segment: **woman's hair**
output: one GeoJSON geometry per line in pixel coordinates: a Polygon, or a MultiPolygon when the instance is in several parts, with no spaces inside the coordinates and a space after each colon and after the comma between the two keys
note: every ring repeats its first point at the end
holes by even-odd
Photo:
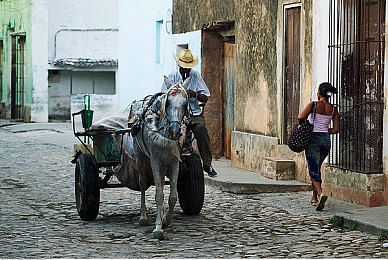
{"type": "Polygon", "coordinates": [[[332,93],[337,94],[338,92],[336,88],[331,85],[331,84],[327,82],[324,82],[319,85],[319,92],[323,97],[328,98],[330,97],[332,93]]]}

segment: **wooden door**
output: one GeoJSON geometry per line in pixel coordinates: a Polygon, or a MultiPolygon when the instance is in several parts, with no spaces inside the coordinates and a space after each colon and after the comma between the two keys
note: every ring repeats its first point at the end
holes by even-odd
{"type": "Polygon", "coordinates": [[[297,116],[299,112],[300,90],[300,7],[293,8],[289,8],[285,10],[285,60],[284,83],[284,126],[285,126],[283,139],[285,144],[287,142],[288,136],[291,131],[293,125],[297,123],[297,116]]]}
{"type": "Polygon", "coordinates": [[[223,147],[224,155],[227,159],[231,157],[231,135],[233,130],[234,122],[234,106],[235,72],[235,43],[224,42],[224,54],[223,52],[224,60],[224,74],[223,93],[224,97],[223,112],[223,147]]]}

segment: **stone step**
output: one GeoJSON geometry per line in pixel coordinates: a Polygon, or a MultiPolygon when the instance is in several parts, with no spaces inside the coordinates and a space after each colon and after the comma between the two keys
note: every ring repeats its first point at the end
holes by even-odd
{"type": "Polygon", "coordinates": [[[261,174],[262,176],[270,179],[279,180],[294,180],[295,178],[295,163],[293,160],[277,157],[264,157],[262,161],[262,165],[261,174]]]}

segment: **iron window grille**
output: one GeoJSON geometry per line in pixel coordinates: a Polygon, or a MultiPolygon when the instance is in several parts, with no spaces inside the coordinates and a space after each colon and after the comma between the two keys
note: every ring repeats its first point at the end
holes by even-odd
{"type": "Polygon", "coordinates": [[[364,173],[382,173],[383,118],[384,104],[383,100],[384,78],[384,49],[385,43],[384,39],[385,25],[385,0],[331,0],[330,4],[329,23],[329,81],[338,89],[338,93],[332,101],[338,108],[340,115],[341,129],[340,133],[332,137],[332,148],[329,158],[329,163],[333,166],[346,170],[364,173]]]}
{"type": "Polygon", "coordinates": [[[26,59],[25,61],[26,53],[26,39],[25,35],[20,35],[16,34],[12,36],[12,56],[11,79],[11,119],[20,120],[24,120],[25,91],[26,73],[26,59]]]}
{"type": "MultiPolygon", "coordinates": [[[[2,101],[3,85],[3,73],[4,69],[3,62],[4,57],[3,52],[4,48],[3,47],[3,42],[4,41],[0,40],[0,102],[2,101]]],[[[1,110],[0,112],[1,114],[1,110]]]]}

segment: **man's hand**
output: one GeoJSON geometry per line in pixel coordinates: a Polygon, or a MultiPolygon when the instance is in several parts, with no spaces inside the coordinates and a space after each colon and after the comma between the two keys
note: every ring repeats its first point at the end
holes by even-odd
{"type": "Polygon", "coordinates": [[[188,92],[190,97],[197,97],[197,92],[196,92],[192,90],[188,90],[187,92],[188,92]]]}
{"type": "Polygon", "coordinates": [[[199,93],[192,90],[187,90],[187,93],[188,91],[190,97],[192,98],[196,98],[199,101],[205,103],[208,101],[208,97],[207,96],[203,94],[199,94],[199,93]]]}

